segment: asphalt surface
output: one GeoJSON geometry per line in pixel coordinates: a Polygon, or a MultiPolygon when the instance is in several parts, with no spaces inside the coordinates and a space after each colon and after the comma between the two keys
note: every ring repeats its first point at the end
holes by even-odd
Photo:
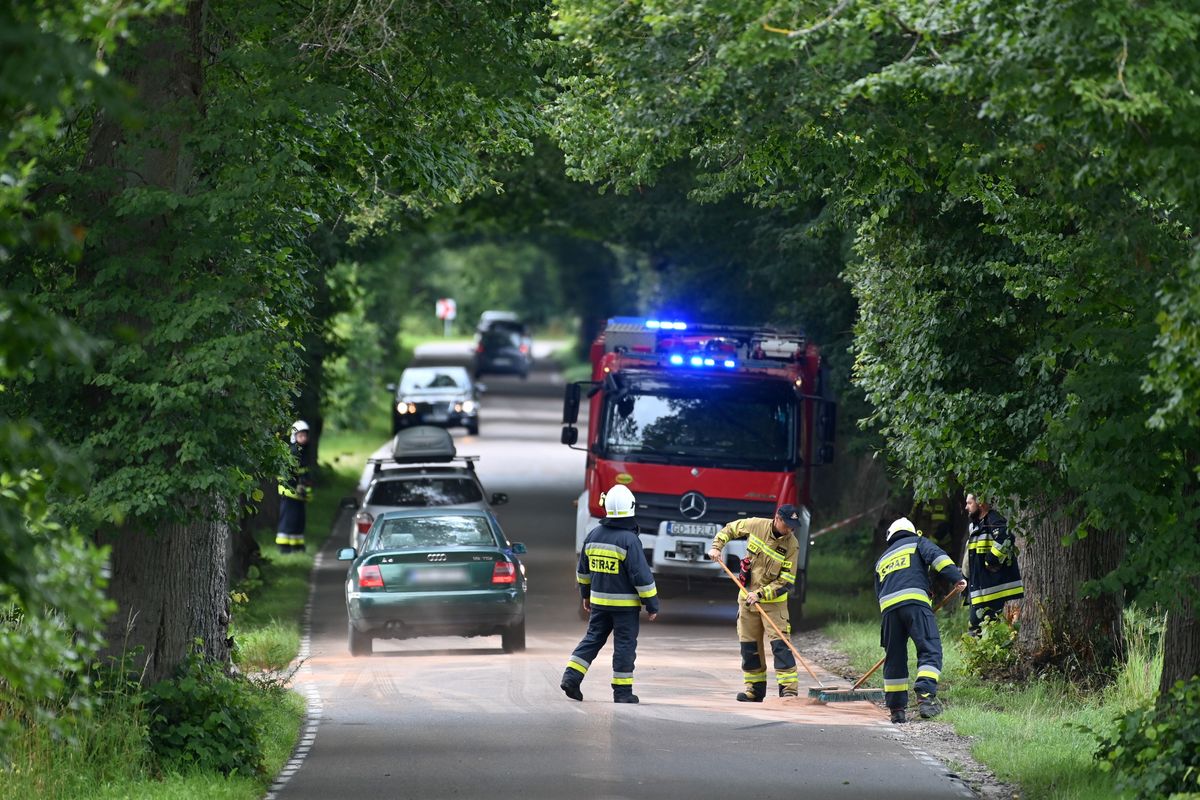
{"type": "MultiPolygon", "coordinates": [[[[357,659],[348,655],[343,583],[347,567],[333,555],[344,542],[349,519],[342,519],[315,566],[307,657],[296,677],[296,688],[309,696],[311,717],[298,752],[276,782],[268,798],[527,798],[531,800],[649,798],[696,800],[700,798],[867,798],[930,800],[976,796],[947,769],[897,736],[881,708],[865,702],[818,705],[803,696],[814,682],[801,667],[801,698],[744,705],[733,700],[741,686],[733,593],[721,585],[704,589],[661,583],[663,612],[655,623],[643,617],[634,685],[640,705],[613,705],[609,686],[611,642],[583,681],[584,702],[567,700],[558,687],[565,661],[584,631],[574,577],[574,501],[582,487],[584,454],[558,444],[562,379],[543,361],[528,380],[487,376],[479,437],[455,432],[460,454],[480,454],[479,471],[487,491],[507,492],[511,501],[496,510],[509,538],[528,545],[527,652],[505,656],[496,637],[376,641],[374,656],[357,659]]],[[[466,352],[458,346],[423,348],[417,356],[426,363],[465,363],[466,352]]],[[[839,684],[837,678],[814,667],[825,684],[839,684]]]]}

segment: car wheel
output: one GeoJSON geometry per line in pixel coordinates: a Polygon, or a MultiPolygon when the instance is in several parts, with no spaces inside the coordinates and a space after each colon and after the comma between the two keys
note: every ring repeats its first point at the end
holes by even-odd
{"type": "Polygon", "coordinates": [[[505,653],[523,652],[526,648],[525,621],[523,617],[519,622],[505,629],[502,633],[502,648],[505,653]]]}
{"type": "Polygon", "coordinates": [[[479,435],[479,424],[477,420],[473,422],[468,423],[466,427],[468,434],[473,435],[479,435]]]}
{"type": "Polygon", "coordinates": [[[373,650],[373,638],[368,634],[364,634],[357,631],[353,624],[348,622],[348,645],[351,656],[368,656],[372,654],[373,650]]]}

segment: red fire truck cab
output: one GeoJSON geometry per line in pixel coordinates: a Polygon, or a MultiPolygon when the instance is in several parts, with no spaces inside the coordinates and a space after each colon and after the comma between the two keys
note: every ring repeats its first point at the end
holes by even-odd
{"type": "MultiPolygon", "coordinates": [[[[812,467],[832,461],[836,406],[828,396],[827,375],[818,348],[800,333],[761,328],[622,317],[612,318],[591,346],[592,381],[568,384],[564,404],[562,443],[576,447],[579,438],[578,417],[586,386],[587,412],[586,464],[585,487],[578,500],[576,550],[604,514],[601,494],[615,483],[629,486],[637,500],[636,518],[647,557],[657,576],[721,579],[725,574],[705,556],[715,533],[725,524],[743,517],[772,517],[779,504],[792,503],[802,507],[796,587],[789,600],[795,619],[805,596],[811,510],[812,467]]],[[[746,554],[745,539],[729,543],[723,551],[732,570],[746,554]]]]}

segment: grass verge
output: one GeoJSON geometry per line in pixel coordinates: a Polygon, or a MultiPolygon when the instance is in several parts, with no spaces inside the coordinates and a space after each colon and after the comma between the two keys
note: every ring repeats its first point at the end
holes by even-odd
{"type": "MultiPolygon", "coordinates": [[[[973,755],[1004,781],[1019,786],[1028,800],[1119,800],[1125,796],[1113,789],[1113,775],[1103,772],[1094,758],[1097,742],[1090,730],[1110,730],[1116,718],[1136,707],[1150,703],[1156,692],[1162,657],[1156,632],[1162,623],[1155,617],[1130,608],[1126,613],[1127,661],[1113,683],[1105,690],[1088,692],[1060,679],[1036,678],[1020,684],[1001,684],[981,681],[967,673],[959,642],[967,629],[966,609],[954,602],[938,616],[945,659],[938,693],[947,710],[941,719],[952,724],[959,734],[974,738],[973,755]]],[[[847,554],[817,550],[810,559],[809,575],[814,576],[804,614],[810,620],[824,609],[825,630],[858,671],[864,672],[884,655],[879,643],[879,615],[869,583],[871,569],[847,554]]],[[[879,671],[865,685],[875,688],[883,687],[879,671]]],[[[915,657],[910,662],[910,675],[916,675],[915,657]]]]}

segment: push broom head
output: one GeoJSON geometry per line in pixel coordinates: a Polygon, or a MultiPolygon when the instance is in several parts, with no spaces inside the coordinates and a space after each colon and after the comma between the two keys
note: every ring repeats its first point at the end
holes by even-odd
{"type": "Polygon", "coordinates": [[[884,693],[883,689],[862,688],[856,689],[835,687],[809,688],[809,697],[822,703],[859,701],[880,702],[884,701],[884,693]]]}

